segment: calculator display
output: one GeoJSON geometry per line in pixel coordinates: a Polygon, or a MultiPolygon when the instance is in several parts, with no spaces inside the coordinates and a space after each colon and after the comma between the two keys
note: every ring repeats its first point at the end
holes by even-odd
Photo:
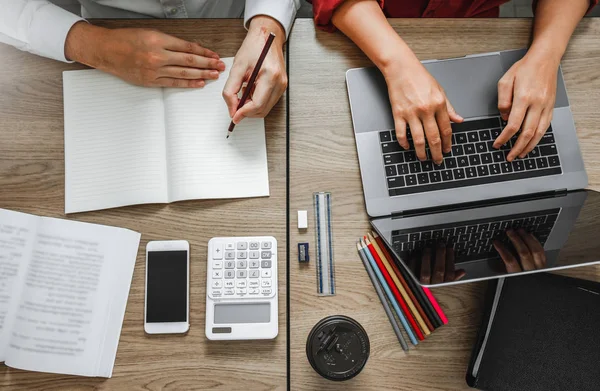
{"type": "Polygon", "coordinates": [[[250,304],[216,304],[214,307],[214,323],[217,324],[264,323],[270,323],[270,303],[252,303],[250,304]]]}
{"type": "Polygon", "coordinates": [[[179,251],[148,251],[147,289],[147,297],[146,322],[150,323],[159,322],[187,322],[187,251],[183,250],[179,251]]]}

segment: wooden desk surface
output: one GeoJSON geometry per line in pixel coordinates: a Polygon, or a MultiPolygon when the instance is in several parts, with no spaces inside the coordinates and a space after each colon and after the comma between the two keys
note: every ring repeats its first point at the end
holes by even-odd
{"type": "MultiPolygon", "coordinates": [[[[55,389],[86,388],[139,390],[196,389],[230,390],[247,388],[265,390],[286,389],[286,327],[285,323],[286,229],[286,124],[285,99],[282,99],[267,118],[267,140],[271,197],[240,200],[194,201],[162,205],[146,205],[70,215],[69,219],[124,227],[143,233],[116,359],[113,377],[109,379],[74,377],[21,371],[0,366],[0,388],[19,389],[55,389]],[[272,341],[234,342],[208,342],[204,333],[206,266],[207,243],[212,236],[274,235],[278,240],[279,262],[279,336],[272,341]],[[149,240],[187,239],[191,245],[191,265],[190,332],[184,336],[149,337],[143,333],[145,246],[149,240]]],[[[83,68],[75,64],[64,64],[21,52],[5,45],[0,45],[0,207],[40,215],[64,218],[64,180],[62,71],[83,68]]],[[[97,23],[109,27],[152,27],[189,40],[196,39],[224,57],[234,56],[246,34],[241,20],[180,20],[176,22],[163,20],[117,21],[97,23]]]]}
{"type": "MultiPolygon", "coordinates": [[[[434,289],[434,293],[449,318],[449,324],[436,331],[428,339],[406,353],[402,351],[356,251],[355,241],[370,229],[366,215],[345,82],[345,71],[350,68],[373,65],[342,33],[330,34],[315,30],[311,20],[297,20],[289,41],[290,154],[290,306],[291,382],[293,390],[419,390],[466,389],[465,374],[472,346],[480,320],[485,282],[434,289]],[[307,334],[322,317],[341,313],[356,319],[365,327],[371,342],[371,356],[363,372],[351,381],[340,383],[326,381],[313,371],[306,359],[305,349],[307,334]],[[316,295],[315,264],[298,265],[296,243],[307,240],[314,250],[314,219],[310,213],[308,233],[299,233],[296,227],[296,210],[312,210],[312,194],[316,191],[332,191],[334,251],[336,261],[337,293],[336,297],[320,298],[316,295]]],[[[390,21],[420,59],[446,58],[527,46],[532,22],[526,19],[506,19],[486,20],[415,19],[390,21]]],[[[583,21],[577,30],[563,61],[563,70],[591,188],[600,191],[600,112],[599,108],[600,96],[600,20],[591,18],[583,21]]],[[[568,271],[569,275],[600,280],[600,267],[585,267],[568,271]]]]}

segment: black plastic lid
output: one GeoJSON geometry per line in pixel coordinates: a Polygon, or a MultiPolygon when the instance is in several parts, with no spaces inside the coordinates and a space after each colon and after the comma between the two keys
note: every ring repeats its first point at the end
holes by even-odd
{"type": "Polygon", "coordinates": [[[348,380],[359,374],[367,362],[370,352],[370,345],[368,337],[362,326],[354,319],[341,315],[335,315],[323,319],[314,326],[308,336],[306,350],[308,360],[315,371],[325,378],[330,380],[339,381],[348,380]]]}

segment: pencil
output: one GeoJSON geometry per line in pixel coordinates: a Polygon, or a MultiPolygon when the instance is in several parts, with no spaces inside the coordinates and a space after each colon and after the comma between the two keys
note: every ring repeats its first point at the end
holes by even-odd
{"type": "MultiPolygon", "coordinates": [[[[275,34],[271,32],[265,44],[257,62],[255,66],[239,103],[237,109],[238,110],[243,107],[247,100],[250,94],[254,87],[255,82],[263,62],[270,48],[275,37],[275,34]]],[[[234,122],[232,120],[228,129],[227,139],[231,134],[235,126],[234,122]]]]}
{"type": "Polygon", "coordinates": [[[389,261],[390,265],[407,292],[414,304],[421,317],[426,324],[430,331],[434,331],[435,328],[423,308],[419,299],[415,294],[407,282],[395,263],[393,258],[381,237],[375,232],[372,233],[379,247],[385,256],[389,261]]]}
{"type": "Polygon", "coordinates": [[[371,266],[377,277],[382,287],[386,293],[388,298],[400,320],[403,327],[410,340],[413,345],[417,345],[418,343],[417,339],[412,331],[410,326],[407,320],[402,311],[399,307],[397,302],[394,298],[394,296],[385,280],[385,279],[378,267],[377,268],[376,262],[363,239],[361,239],[360,243],[365,250],[364,252],[371,265],[371,266]]]}
{"type": "Polygon", "coordinates": [[[443,324],[447,324],[448,320],[440,306],[435,298],[431,292],[427,287],[422,287],[423,290],[431,302],[435,310],[441,319],[443,323],[443,324]]]}
{"type": "Polygon", "coordinates": [[[410,297],[401,283],[395,272],[391,266],[388,258],[384,254],[376,241],[373,236],[369,232],[368,237],[373,246],[393,280],[408,306],[419,325],[421,329],[425,335],[430,335],[430,331],[429,329],[421,317],[420,313],[416,309],[410,297]]]}
{"type": "Polygon", "coordinates": [[[394,283],[391,277],[386,269],[374,248],[372,244],[366,237],[364,239],[367,246],[376,262],[378,267],[382,273],[388,285],[392,291],[398,303],[402,309],[412,328],[417,337],[420,341],[424,340],[424,336],[416,323],[412,315],[400,293],[394,283]]]}
{"type": "Polygon", "coordinates": [[[409,271],[405,267],[398,259],[392,251],[392,259],[395,264],[409,286],[410,286],[416,297],[418,297],[424,310],[435,328],[441,327],[444,324],[427,296],[419,283],[411,276],[409,271]]]}
{"type": "Polygon", "coordinates": [[[403,336],[402,335],[397,321],[393,314],[389,304],[375,275],[375,273],[370,265],[366,255],[365,250],[359,242],[357,245],[358,252],[360,257],[378,296],[382,304],[390,322],[396,336],[401,346],[404,351],[408,351],[408,346],[403,336]]]}

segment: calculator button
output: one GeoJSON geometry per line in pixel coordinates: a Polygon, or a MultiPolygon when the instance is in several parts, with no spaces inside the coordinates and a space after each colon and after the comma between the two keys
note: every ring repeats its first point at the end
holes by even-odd
{"type": "Polygon", "coordinates": [[[247,283],[246,279],[242,279],[244,280],[237,280],[236,285],[237,283],[237,288],[245,288],[247,287],[247,283]]]}
{"type": "Polygon", "coordinates": [[[262,279],[261,284],[262,287],[271,287],[271,280],[269,279],[262,279]]]}
{"type": "Polygon", "coordinates": [[[218,260],[223,259],[223,252],[224,252],[222,243],[215,243],[213,247],[213,254],[212,258],[215,260],[218,260]]]}
{"type": "Polygon", "coordinates": [[[246,278],[247,276],[247,271],[245,270],[237,270],[237,278],[246,278]]]}
{"type": "Polygon", "coordinates": [[[247,259],[247,255],[248,257],[247,251],[238,251],[237,255],[237,259],[247,259]]]}
{"type": "Polygon", "coordinates": [[[222,288],[223,286],[223,281],[221,280],[213,280],[212,283],[212,288],[222,288]]]}
{"type": "Polygon", "coordinates": [[[261,254],[261,258],[266,259],[270,259],[271,257],[271,251],[262,251],[261,254]]]}
{"type": "Polygon", "coordinates": [[[216,269],[222,269],[223,267],[223,262],[221,261],[213,261],[213,267],[211,268],[216,269]]]}
{"type": "Polygon", "coordinates": [[[224,255],[226,260],[236,259],[235,258],[235,251],[225,251],[225,255],[224,255]]]}
{"type": "Polygon", "coordinates": [[[222,295],[222,291],[219,289],[214,289],[211,292],[213,297],[214,296],[220,296],[222,295]]]}
{"type": "Polygon", "coordinates": [[[225,278],[227,279],[231,279],[235,277],[235,271],[233,270],[225,270],[225,278]]]}
{"type": "Polygon", "coordinates": [[[270,295],[272,291],[272,289],[270,288],[261,288],[261,294],[266,295],[270,295]]]}
{"type": "Polygon", "coordinates": [[[213,270],[212,277],[214,279],[221,279],[223,276],[223,271],[221,270],[213,270]]]}
{"type": "Polygon", "coordinates": [[[249,266],[252,270],[253,269],[259,268],[260,264],[261,263],[257,260],[250,260],[249,262],[249,266]]]}
{"type": "Polygon", "coordinates": [[[224,292],[225,295],[233,295],[235,294],[235,290],[233,289],[225,289],[224,292]]]}
{"type": "Polygon", "coordinates": [[[248,291],[244,288],[239,288],[236,290],[236,294],[239,295],[245,295],[247,292],[248,291]]]}
{"type": "Polygon", "coordinates": [[[235,285],[234,281],[225,281],[224,283],[224,287],[227,288],[234,288],[235,286],[235,285]]]}
{"type": "Polygon", "coordinates": [[[259,276],[259,270],[250,270],[249,273],[249,277],[252,278],[258,278],[259,276]]]}
{"type": "Polygon", "coordinates": [[[250,295],[258,295],[260,292],[261,291],[257,288],[252,288],[248,290],[250,295]]]}
{"type": "Polygon", "coordinates": [[[264,241],[266,242],[262,242],[262,249],[271,249],[272,247],[272,243],[269,241],[264,241]]]}
{"type": "Polygon", "coordinates": [[[256,241],[251,241],[249,244],[249,249],[252,250],[259,250],[260,248],[260,243],[256,241]]]}
{"type": "Polygon", "coordinates": [[[240,269],[246,269],[247,267],[247,262],[243,260],[239,260],[238,262],[237,260],[237,268],[240,269]]]}
{"type": "Polygon", "coordinates": [[[269,269],[265,270],[261,270],[261,277],[264,278],[269,278],[273,275],[272,274],[271,270],[267,270],[269,269]]]}
{"type": "Polygon", "coordinates": [[[250,251],[249,254],[249,258],[252,259],[258,259],[260,255],[259,251],[250,251]]]}
{"type": "Polygon", "coordinates": [[[272,261],[270,260],[264,260],[262,261],[261,262],[261,268],[271,268],[272,264],[272,261]]]}
{"type": "Polygon", "coordinates": [[[259,281],[257,280],[250,280],[248,283],[249,288],[258,288],[259,286],[259,281]]]}
{"type": "Polygon", "coordinates": [[[225,250],[234,250],[235,248],[234,243],[232,242],[228,242],[227,244],[226,242],[225,250]]]}
{"type": "Polygon", "coordinates": [[[224,266],[225,264],[225,269],[234,269],[235,267],[235,261],[225,261],[224,266]]]}
{"type": "Polygon", "coordinates": [[[237,250],[247,250],[248,248],[248,243],[246,242],[237,242],[237,250]]]}

